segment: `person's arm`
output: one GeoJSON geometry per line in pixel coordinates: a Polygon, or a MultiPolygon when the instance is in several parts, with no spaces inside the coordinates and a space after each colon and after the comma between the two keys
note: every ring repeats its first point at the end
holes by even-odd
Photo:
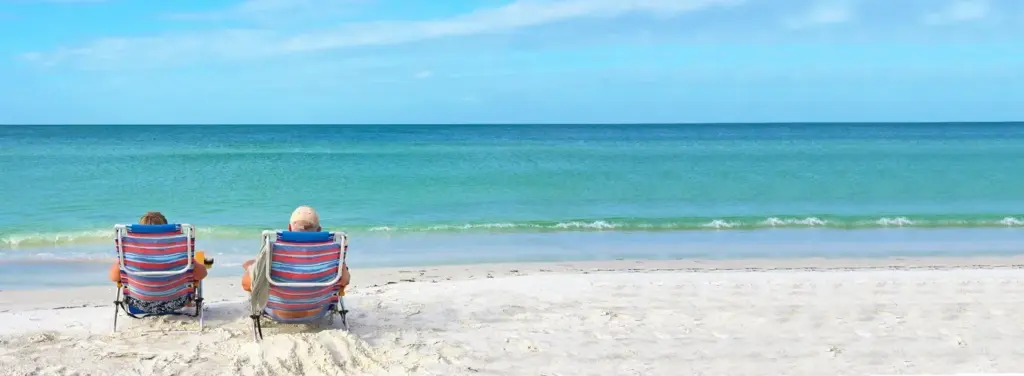
{"type": "Polygon", "coordinates": [[[108,272],[108,277],[112,283],[116,283],[120,282],[120,266],[119,261],[115,261],[113,265],[110,268],[108,272]]]}
{"type": "Polygon", "coordinates": [[[251,292],[251,276],[247,269],[243,276],[242,275],[241,285],[244,291],[251,292]]]}
{"type": "Polygon", "coordinates": [[[194,270],[193,275],[195,280],[202,280],[208,275],[208,271],[204,264],[199,263],[201,264],[195,264],[194,266],[194,270]]]}
{"type": "Polygon", "coordinates": [[[241,281],[241,285],[244,291],[251,292],[251,273],[250,268],[256,260],[247,260],[242,264],[243,270],[243,275],[241,281]]]}

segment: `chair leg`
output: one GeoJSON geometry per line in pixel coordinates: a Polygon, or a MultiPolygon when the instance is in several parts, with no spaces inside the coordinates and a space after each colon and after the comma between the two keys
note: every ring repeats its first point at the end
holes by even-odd
{"type": "Polygon", "coordinates": [[[201,298],[196,302],[197,308],[197,314],[199,321],[199,330],[201,333],[204,329],[204,317],[205,311],[203,308],[203,302],[201,298]]]}
{"type": "Polygon", "coordinates": [[[195,296],[194,301],[196,308],[195,314],[194,315],[198,317],[201,311],[201,305],[203,301],[202,288],[202,287],[201,283],[197,285],[195,292],[195,296]]]}
{"type": "Polygon", "coordinates": [[[200,280],[197,287],[195,303],[196,307],[195,315],[199,318],[199,331],[202,332],[204,328],[204,311],[203,307],[204,303],[202,283],[200,280]]]}
{"type": "Polygon", "coordinates": [[[112,332],[117,332],[117,322],[121,300],[121,289],[122,288],[118,287],[116,293],[114,304],[114,308],[113,327],[112,332]]]}
{"type": "Polygon", "coordinates": [[[340,298],[338,304],[338,308],[337,313],[341,318],[342,328],[348,332],[349,328],[347,321],[347,313],[349,312],[346,308],[344,304],[344,299],[340,298]]]}
{"type": "Polygon", "coordinates": [[[253,322],[253,327],[252,325],[253,330],[254,340],[257,342],[261,341],[263,337],[262,332],[261,324],[259,315],[251,315],[253,322]]]}

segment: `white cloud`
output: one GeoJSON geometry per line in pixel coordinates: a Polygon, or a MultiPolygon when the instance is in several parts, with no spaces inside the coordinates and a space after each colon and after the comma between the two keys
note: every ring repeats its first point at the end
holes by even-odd
{"type": "Polygon", "coordinates": [[[428,70],[424,70],[415,74],[416,79],[425,79],[433,76],[433,71],[428,70]]]}
{"type": "Polygon", "coordinates": [[[48,52],[32,52],[21,55],[25,60],[48,66],[70,63],[78,64],[85,68],[100,69],[116,66],[149,66],[176,63],[185,63],[220,58],[235,58],[264,56],[273,52],[266,43],[273,40],[275,33],[256,30],[226,30],[210,33],[196,33],[145,37],[113,38],[100,39],[81,47],[63,48],[48,52]]]}
{"type": "MultiPolygon", "coordinates": [[[[632,14],[667,16],[699,11],[710,7],[736,5],[745,0],[573,0],[551,1],[520,0],[507,5],[436,20],[350,23],[339,27],[309,32],[287,32],[265,29],[224,30],[201,33],[99,39],[83,46],[65,48],[23,56],[30,61],[53,64],[74,63],[94,68],[102,68],[114,64],[151,65],[192,60],[201,61],[218,58],[239,58],[359,47],[403,44],[436,39],[502,32],[585,18],[608,18],[632,14]]],[[[250,0],[245,4],[260,4],[267,9],[285,5],[285,0],[250,0]]]]}
{"type": "Polygon", "coordinates": [[[498,8],[479,11],[442,20],[403,22],[381,22],[350,25],[329,32],[308,33],[287,38],[281,46],[285,51],[309,51],[362,46],[399,44],[439,38],[501,32],[582,18],[614,17],[632,13],[642,13],[662,15],[690,12],[712,6],[740,2],[736,0],[570,0],[553,2],[520,1],[498,8]]]}
{"type": "Polygon", "coordinates": [[[925,16],[924,23],[932,25],[943,25],[978,21],[987,18],[990,14],[990,3],[986,0],[954,0],[941,9],[925,16]]]}
{"type": "Polygon", "coordinates": [[[51,3],[98,3],[105,2],[108,0],[25,0],[23,2],[51,3]]]}
{"type": "Polygon", "coordinates": [[[852,7],[848,1],[826,1],[824,2],[819,2],[803,12],[794,16],[784,19],[783,23],[787,28],[796,30],[823,26],[847,23],[853,21],[855,15],[852,7]]]}
{"type": "Polygon", "coordinates": [[[233,19],[237,19],[268,23],[276,23],[283,20],[288,21],[302,20],[317,17],[324,18],[335,17],[348,11],[355,5],[362,2],[362,0],[246,0],[234,6],[224,9],[206,12],[178,13],[167,15],[170,19],[197,21],[219,21],[233,19]]]}

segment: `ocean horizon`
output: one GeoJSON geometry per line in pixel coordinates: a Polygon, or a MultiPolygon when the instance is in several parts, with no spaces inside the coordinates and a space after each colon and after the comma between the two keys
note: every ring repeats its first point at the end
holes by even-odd
{"type": "Polygon", "coordinates": [[[1017,254],[1024,250],[1024,177],[1015,171],[1024,164],[1024,122],[996,123],[822,123],[563,125],[546,124],[416,125],[78,125],[0,126],[0,185],[5,203],[0,213],[0,267],[56,261],[112,261],[112,225],[135,222],[146,211],[162,211],[170,221],[197,225],[199,246],[232,265],[255,253],[261,230],[282,228],[294,206],[311,205],[320,212],[325,229],[348,232],[352,237],[351,260],[373,266],[576,259],[722,257],[873,257],[891,255],[928,255],[1017,254]],[[888,246],[869,245],[883,238],[888,246]]]}
{"type": "Polygon", "coordinates": [[[307,127],[349,128],[378,128],[385,129],[399,127],[432,127],[436,128],[489,127],[599,127],[611,126],[668,127],[736,127],[740,128],[770,126],[796,127],[811,126],[893,127],[902,127],[935,126],[944,127],[955,126],[1005,126],[1016,127],[1024,124],[1024,120],[951,121],[931,120],[922,120],[918,121],[771,121],[749,122],[581,122],[473,122],[447,123],[281,123],[106,123],[0,123],[0,127],[179,127],[187,128],[198,127],[241,127],[264,128],[307,127]]]}

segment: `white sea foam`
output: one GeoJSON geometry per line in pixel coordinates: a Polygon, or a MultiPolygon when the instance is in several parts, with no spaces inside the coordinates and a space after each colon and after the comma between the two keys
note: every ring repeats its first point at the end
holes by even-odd
{"type": "Polygon", "coordinates": [[[823,226],[827,224],[827,221],[815,217],[799,218],[792,218],[782,219],[775,217],[771,217],[761,222],[761,225],[776,227],[781,226],[823,226]]]}
{"type": "Polygon", "coordinates": [[[618,227],[611,223],[604,221],[583,222],[579,221],[573,221],[571,222],[567,222],[559,223],[554,226],[555,228],[564,229],[575,228],[598,229],[614,229],[618,227]]]}
{"type": "MultiPolygon", "coordinates": [[[[351,233],[402,233],[482,231],[506,232],[555,231],[672,231],[781,228],[836,228],[841,229],[921,227],[932,228],[1020,227],[1024,225],[1024,218],[1017,216],[964,216],[960,218],[948,216],[931,216],[913,217],[903,216],[881,217],[847,216],[817,216],[799,217],[769,216],[771,217],[719,218],[681,217],[677,218],[653,218],[585,219],[567,220],[450,224],[369,225],[351,227],[341,226],[327,229],[333,231],[347,231],[351,233]]],[[[111,226],[91,230],[40,232],[0,232],[0,249],[18,250],[59,246],[109,244],[113,235],[111,226]]],[[[251,239],[256,237],[263,228],[256,226],[239,227],[227,226],[197,226],[197,236],[204,243],[213,240],[251,239]]]]}
{"type": "Polygon", "coordinates": [[[701,227],[720,229],[726,229],[735,227],[741,224],[735,222],[731,222],[724,220],[719,220],[717,219],[705,224],[701,227]]]}
{"type": "Polygon", "coordinates": [[[1000,224],[1007,226],[1019,226],[1024,225],[1024,221],[1021,220],[1013,217],[1006,217],[1000,221],[1000,224]]]}
{"type": "Polygon", "coordinates": [[[65,232],[41,233],[40,232],[32,233],[13,234],[0,238],[0,246],[5,246],[11,249],[17,249],[23,246],[32,246],[45,245],[52,246],[85,242],[98,242],[113,239],[113,230],[87,230],[89,231],[65,232]]]}
{"type": "Polygon", "coordinates": [[[446,225],[438,225],[427,227],[427,230],[441,231],[450,230],[462,230],[485,229],[506,229],[528,227],[532,226],[528,224],[502,223],[483,223],[481,224],[446,225]]]}
{"type": "Polygon", "coordinates": [[[884,226],[897,226],[901,227],[906,226],[911,226],[916,223],[905,217],[900,217],[892,218],[884,217],[875,222],[879,225],[884,226]]]}

